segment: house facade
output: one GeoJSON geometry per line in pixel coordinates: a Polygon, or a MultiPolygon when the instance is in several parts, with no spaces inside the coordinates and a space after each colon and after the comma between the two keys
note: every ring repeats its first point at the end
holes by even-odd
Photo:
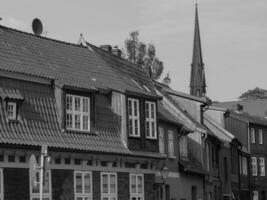
{"type": "Polygon", "coordinates": [[[43,199],[75,199],[84,200],[92,199],[96,200],[155,199],[154,189],[157,169],[155,168],[164,160],[164,156],[159,153],[157,113],[157,105],[160,98],[153,88],[153,84],[143,70],[124,61],[116,56],[99,52],[88,47],[66,43],[22,32],[0,26],[0,55],[1,59],[0,70],[0,115],[1,119],[0,126],[0,199],[9,200],[17,199],[28,200],[39,199],[40,171],[37,170],[36,180],[30,172],[29,160],[33,154],[40,165],[41,147],[45,144],[48,148],[48,155],[45,160],[45,169],[43,187],[43,199]],[[125,73],[130,66],[133,74],[125,73]]]}

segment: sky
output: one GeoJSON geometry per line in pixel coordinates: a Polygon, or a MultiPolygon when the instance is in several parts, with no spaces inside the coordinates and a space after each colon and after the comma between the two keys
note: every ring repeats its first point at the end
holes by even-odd
{"type": "MultiPolygon", "coordinates": [[[[196,0],[75,0],[4,0],[0,0],[0,24],[31,33],[31,23],[34,18],[38,18],[42,21],[46,37],[76,43],[81,32],[87,41],[95,45],[110,44],[122,48],[126,39],[131,31],[139,30],[140,40],[148,43],[153,43],[156,47],[157,55],[164,63],[164,69],[163,78],[168,71],[172,80],[171,87],[179,91],[189,93],[190,66],[192,57],[195,6],[196,0]]],[[[267,66],[266,62],[267,54],[267,0],[197,0],[198,5],[202,48],[207,84],[207,96],[216,101],[229,101],[236,100],[243,92],[256,87],[267,89],[267,66]]]]}

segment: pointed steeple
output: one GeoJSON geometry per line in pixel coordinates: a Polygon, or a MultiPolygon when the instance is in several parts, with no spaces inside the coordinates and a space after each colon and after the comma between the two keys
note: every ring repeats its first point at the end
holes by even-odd
{"type": "Polygon", "coordinates": [[[194,35],[193,54],[191,68],[190,87],[190,94],[196,96],[200,97],[205,96],[206,92],[206,83],[205,78],[204,65],[202,57],[202,53],[200,35],[199,23],[198,14],[198,7],[196,3],[195,14],[195,26],[194,35]]]}

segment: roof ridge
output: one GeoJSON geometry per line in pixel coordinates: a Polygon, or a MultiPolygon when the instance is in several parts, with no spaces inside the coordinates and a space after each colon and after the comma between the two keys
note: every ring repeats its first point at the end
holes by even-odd
{"type": "Polygon", "coordinates": [[[99,47],[96,47],[98,46],[92,44],[87,41],[86,42],[86,43],[94,48],[95,48],[103,53],[107,56],[112,59],[115,59],[122,62],[126,62],[128,64],[133,66],[138,70],[144,72],[146,72],[142,67],[137,65],[138,64],[133,63],[128,60],[121,57],[119,57],[115,55],[114,55],[111,53],[109,53],[99,47]]]}
{"type": "Polygon", "coordinates": [[[16,32],[22,34],[37,38],[50,41],[62,44],[76,47],[81,48],[87,49],[85,48],[88,48],[82,45],[77,44],[65,41],[60,40],[47,37],[43,37],[43,36],[36,35],[32,33],[24,31],[9,27],[1,25],[0,24],[0,29],[3,29],[16,32]]]}

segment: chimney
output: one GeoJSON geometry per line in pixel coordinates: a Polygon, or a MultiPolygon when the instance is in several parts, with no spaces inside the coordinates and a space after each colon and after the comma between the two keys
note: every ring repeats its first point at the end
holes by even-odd
{"type": "Polygon", "coordinates": [[[119,48],[113,48],[112,50],[112,54],[120,58],[121,58],[122,52],[119,48]]]}
{"type": "Polygon", "coordinates": [[[244,108],[243,109],[243,105],[239,104],[237,104],[237,109],[238,113],[242,113],[244,108]]]}
{"type": "Polygon", "coordinates": [[[101,45],[100,48],[105,51],[109,53],[111,53],[112,49],[111,45],[101,45]]]}

